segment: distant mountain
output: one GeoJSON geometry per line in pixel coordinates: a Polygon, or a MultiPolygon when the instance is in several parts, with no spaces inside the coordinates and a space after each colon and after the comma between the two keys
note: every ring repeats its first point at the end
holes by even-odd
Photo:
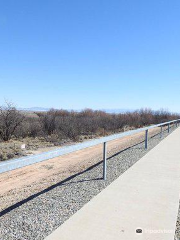
{"type": "Polygon", "coordinates": [[[36,107],[33,107],[29,108],[18,108],[18,110],[23,111],[36,112],[38,112],[47,111],[51,109],[49,108],[36,107]]]}
{"type": "Polygon", "coordinates": [[[116,114],[121,113],[132,112],[135,110],[131,109],[102,109],[102,111],[105,111],[107,113],[114,113],[116,114]]]}
{"type": "MultiPolygon", "coordinates": [[[[30,108],[19,108],[17,109],[21,111],[36,112],[45,112],[50,110],[50,108],[36,107],[32,107],[30,108]]],[[[129,109],[98,109],[104,111],[107,113],[115,113],[115,114],[128,112],[132,112],[135,110],[129,109]]],[[[75,109],[74,111],[80,112],[82,109],[79,110],[75,109]]],[[[66,109],[70,111],[72,110],[66,109]]]]}

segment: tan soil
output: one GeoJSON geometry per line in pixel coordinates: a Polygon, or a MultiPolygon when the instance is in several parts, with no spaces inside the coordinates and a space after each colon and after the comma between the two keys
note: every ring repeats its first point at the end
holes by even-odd
{"type": "MultiPolygon", "coordinates": [[[[48,187],[61,181],[74,174],[82,171],[96,163],[102,160],[102,145],[98,145],[93,147],[82,150],[66,155],[58,157],[35,164],[23,168],[0,174],[0,211],[30,196],[35,193],[37,193],[48,187]]],[[[109,142],[108,143],[108,156],[113,154],[137,143],[144,140],[144,133],[140,133],[138,134],[109,142]]],[[[154,135],[159,132],[159,129],[154,129],[149,132],[150,136],[154,135]]]]}

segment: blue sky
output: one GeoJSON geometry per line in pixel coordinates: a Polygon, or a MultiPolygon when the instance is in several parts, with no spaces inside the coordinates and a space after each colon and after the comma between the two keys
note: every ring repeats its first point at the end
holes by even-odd
{"type": "Polygon", "coordinates": [[[180,112],[180,8],[180,0],[174,0],[89,0],[15,0],[0,1],[0,105],[6,99],[13,101],[19,107],[49,107],[73,109],[89,108],[100,109],[115,109],[119,108],[130,109],[135,109],[143,107],[149,107],[153,109],[165,108],[174,111],[180,112]]]}

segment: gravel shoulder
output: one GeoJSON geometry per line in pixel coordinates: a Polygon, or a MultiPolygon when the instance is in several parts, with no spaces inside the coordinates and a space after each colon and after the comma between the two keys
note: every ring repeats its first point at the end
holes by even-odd
{"type": "Polygon", "coordinates": [[[175,236],[175,240],[179,240],[180,238],[180,206],[179,204],[178,217],[177,215],[176,229],[175,236]]]}
{"type": "MultiPolygon", "coordinates": [[[[37,193],[20,203],[22,204],[16,204],[0,213],[0,240],[17,240],[36,239],[40,240],[43,239],[58,227],[85,204],[134,164],[148,152],[144,149],[144,142],[133,146],[125,150],[122,146],[120,147],[117,143],[117,148],[113,147],[113,151],[109,149],[109,155],[115,154],[108,158],[107,165],[107,181],[102,180],[102,165],[101,161],[103,156],[99,156],[85,162],[81,166],[81,173],[79,172],[80,168],[77,168],[79,174],[69,179],[62,181],[61,170],[55,177],[51,176],[48,179],[49,185],[45,185],[42,192],[37,193]],[[92,163],[97,164],[86,171],[87,167],[92,166],[92,163]]],[[[148,151],[158,144],[161,140],[159,134],[149,140],[149,146],[148,151]]],[[[162,138],[164,138],[168,135],[165,131],[162,138]]],[[[76,165],[72,165],[72,169],[76,167],[76,165]]],[[[28,195],[31,193],[27,189],[28,195]]],[[[25,187],[23,191],[27,191],[25,187]]],[[[79,158],[78,153],[76,158],[79,158]]],[[[141,138],[144,138],[144,134],[141,138]]],[[[72,174],[74,174],[74,170],[72,174]]]]}

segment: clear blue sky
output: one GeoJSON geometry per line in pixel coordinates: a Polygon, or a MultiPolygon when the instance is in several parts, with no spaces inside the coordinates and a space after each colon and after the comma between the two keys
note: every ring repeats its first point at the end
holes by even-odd
{"type": "Polygon", "coordinates": [[[167,108],[172,111],[180,111],[180,0],[65,0],[5,0],[0,2],[0,105],[6,99],[13,101],[18,107],[49,107],[75,109],[88,107],[96,109],[109,108],[114,109],[118,108],[133,109],[144,107],[150,107],[154,109],[167,108]]]}

